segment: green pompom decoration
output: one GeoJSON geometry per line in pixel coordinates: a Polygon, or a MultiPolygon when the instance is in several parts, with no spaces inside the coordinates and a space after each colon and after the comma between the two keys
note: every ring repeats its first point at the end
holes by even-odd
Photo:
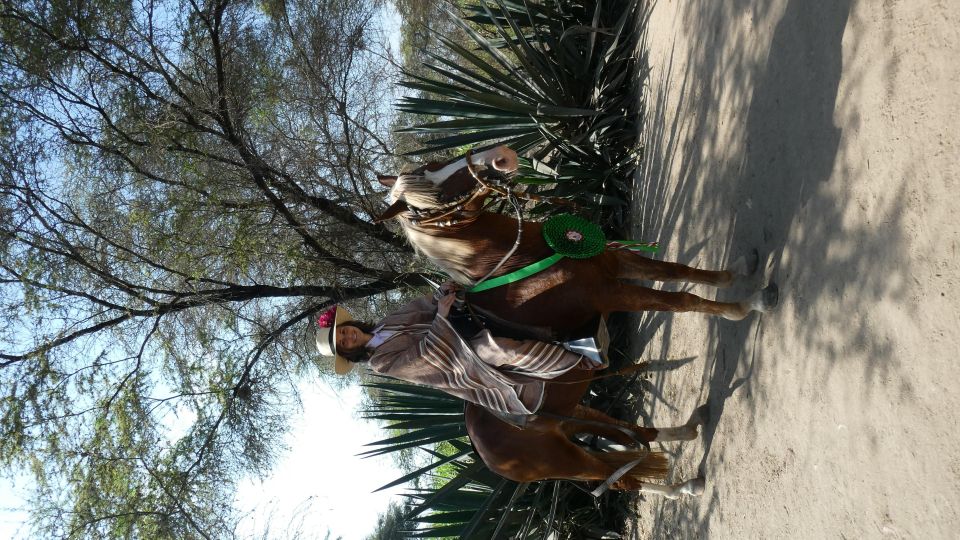
{"type": "Polygon", "coordinates": [[[582,218],[567,214],[559,214],[552,217],[545,222],[543,228],[543,235],[546,242],[555,252],[566,257],[577,259],[582,259],[596,256],[605,250],[606,238],[600,227],[582,218]]]}

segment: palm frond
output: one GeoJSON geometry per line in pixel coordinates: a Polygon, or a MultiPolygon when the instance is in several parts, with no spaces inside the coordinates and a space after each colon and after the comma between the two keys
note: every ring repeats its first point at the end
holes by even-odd
{"type": "MultiPolygon", "coordinates": [[[[641,15],[638,0],[599,0],[590,7],[568,0],[557,0],[536,3],[505,0],[486,0],[466,8],[467,17],[453,20],[470,40],[469,45],[438,35],[450,55],[431,55],[430,77],[409,75],[402,85],[421,94],[403,97],[397,105],[401,111],[435,120],[406,127],[399,131],[421,134],[423,149],[408,152],[408,156],[449,151],[468,145],[513,144],[536,160],[556,170],[573,163],[576,173],[549,176],[554,183],[574,184],[578,187],[554,191],[593,205],[589,217],[599,219],[629,198],[632,174],[638,163],[641,103],[630,83],[647,74],[646,55],[637,55],[637,37],[646,18],[641,15]]],[[[548,176],[520,173],[518,181],[533,186],[547,184],[548,176]]],[[[540,208],[537,213],[550,213],[550,209],[540,208]]]]}

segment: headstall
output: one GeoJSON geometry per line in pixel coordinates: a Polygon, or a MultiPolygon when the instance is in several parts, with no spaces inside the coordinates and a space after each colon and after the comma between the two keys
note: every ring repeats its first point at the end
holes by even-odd
{"type": "Polygon", "coordinates": [[[490,184],[480,176],[479,169],[472,159],[472,151],[468,150],[465,156],[466,165],[469,172],[477,182],[477,186],[468,192],[451,202],[439,207],[431,209],[421,209],[408,205],[408,210],[414,217],[409,219],[413,224],[419,226],[431,225],[438,227],[449,227],[474,218],[481,212],[477,211],[453,219],[443,220],[448,216],[462,212],[464,208],[478,197],[486,190],[509,199],[515,193],[497,184],[490,184]]]}
{"type": "Polygon", "coordinates": [[[473,189],[455,200],[440,207],[431,209],[421,209],[408,204],[408,212],[414,216],[408,220],[413,224],[417,226],[426,226],[430,225],[438,227],[447,227],[456,225],[466,220],[475,218],[481,212],[477,211],[459,217],[446,220],[443,218],[462,212],[466,206],[479,196],[484,189],[483,185],[478,185],[473,189]]]}

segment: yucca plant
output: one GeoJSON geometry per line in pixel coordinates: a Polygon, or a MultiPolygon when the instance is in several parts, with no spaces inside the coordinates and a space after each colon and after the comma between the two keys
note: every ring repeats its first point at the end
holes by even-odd
{"type": "Polygon", "coordinates": [[[589,3],[572,0],[549,0],[541,2],[518,2],[510,0],[484,0],[468,10],[467,20],[457,19],[457,24],[472,41],[468,45],[438,35],[450,55],[430,55],[433,61],[427,65],[434,76],[426,77],[407,72],[402,85],[421,94],[400,99],[399,110],[415,115],[433,117],[437,120],[401,129],[423,135],[423,149],[412,153],[433,153],[467,145],[484,145],[503,141],[531,158],[522,164],[518,180],[539,187],[539,191],[605,207],[623,207],[631,186],[629,182],[641,152],[637,145],[642,104],[633,86],[646,78],[646,59],[637,57],[637,42],[643,19],[639,13],[638,0],[599,0],[589,3]]]}

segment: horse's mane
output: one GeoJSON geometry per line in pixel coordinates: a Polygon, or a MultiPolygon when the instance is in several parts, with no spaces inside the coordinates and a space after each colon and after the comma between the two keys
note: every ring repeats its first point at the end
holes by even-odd
{"type": "Polygon", "coordinates": [[[408,204],[420,209],[429,209],[436,208],[440,206],[439,200],[441,195],[441,191],[439,187],[423,175],[417,174],[402,174],[397,179],[390,193],[391,201],[395,201],[402,197],[408,204]]]}
{"type": "MultiPolygon", "coordinates": [[[[472,285],[474,280],[468,271],[474,252],[468,242],[444,234],[436,229],[416,225],[406,213],[401,213],[397,218],[406,237],[417,253],[421,254],[436,263],[457,282],[466,285],[472,285]]],[[[418,174],[402,174],[397,179],[390,191],[390,202],[403,198],[410,205],[419,209],[433,209],[441,206],[440,199],[441,191],[430,179],[418,174]]]]}

